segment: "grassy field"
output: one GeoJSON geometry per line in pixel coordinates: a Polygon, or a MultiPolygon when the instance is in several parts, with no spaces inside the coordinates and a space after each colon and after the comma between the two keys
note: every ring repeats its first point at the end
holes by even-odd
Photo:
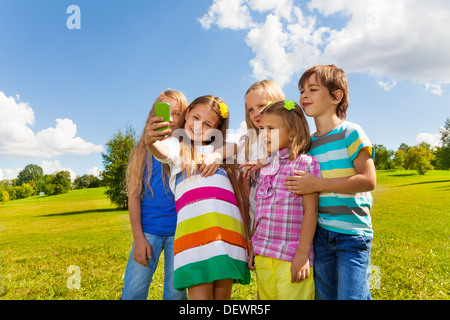
{"type": "MultiPolygon", "coordinates": [[[[132,236],[127,212],[111,206],[104,195],[102,188],[82,190],[75,190],[63,195],[48,197],[42,196],[8,202],[0,205],[0,299],[9,300],[38,299],[96,299],[111,300],[120,298],[123,282],[123,276],[132,242],[132,236]],[[79,279],[79,289],[76,289],[77,282],[73,279],[79,279]]],[[[372,252],[372,263],[374,270],[373,299],[449,299],[449,271],[450,217],[449,213],[450,199],[450,171],[430,171],[424,176],[420,176],[411,171],[383,171],[378,173],[378,185],[373,194],[375,203],[372,212],[375,235],[372,252]]],[[[252,274],[253,282],[249,286],[234,285],[232,299],[256,299],[256,285],[252,274]]],[[[162,299],[163,272],[161,266],[156,273],[149,294],[149,299],[162,299]]]]}

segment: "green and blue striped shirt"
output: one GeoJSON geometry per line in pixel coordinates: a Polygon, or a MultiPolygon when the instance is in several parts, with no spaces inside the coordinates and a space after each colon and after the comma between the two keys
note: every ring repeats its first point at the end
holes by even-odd
{"type": "MultiPolygon", "coordinates": [[[[319,160],[322,178],[336,178],[350,176],[356,174],[353,162],[363,148],[367,148],[373,159],[374,157],[374,150],[370,141],[360,126],[348,121],[343,121],[342,123],[327,134],[319,137],[313,135],[309,154],[319,160]]],[[[319,199],[319,213],[318,224],[323,228],[335,232],[354,235],[359,234],[372,237],[373,233],[370,212],[373,202],[373,200],[370,192],[362,192],[351,194],[332,192],[330,193],[321,193],[319,199]]]]}

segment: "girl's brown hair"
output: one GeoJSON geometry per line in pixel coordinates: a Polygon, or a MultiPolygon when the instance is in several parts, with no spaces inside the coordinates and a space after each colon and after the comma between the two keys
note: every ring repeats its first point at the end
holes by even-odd
{"type": "Polygon", "coordinates": [[[344,120],[346,119],[346,115],[347,109],[349,105],[348,82],[346,75],[343,69],[339,68],[334,65],[317,65],[306,70],[300,78],[298,86],[299,90],[304,87],[305,83],[311,76],[316,75],[317,81],[322,85],[327,88],[329,92],[332,97],[336,98],[335,92],[339,90],[343,92],[343,96],[336,110],[336,114],[339,119],[344,120]]]}
{"type": "MultiPolygon", "coordinates": [[[[129,196],[136,197],[140,197],[142,192],[143,179],[145,187],[150,190],[153,196],[153,191],[150,184],[150,180],[152,175],[152,157],[150,153],[146,158],[146,146],[144,141],[145,129],[148,125],[150,121],[155,115],[155,106],[156,102],[160,102],[166,97],[174,99],[180,107],[180,111],[183,112],[188,105],[188,101],[184,95],[184,94],[179,91],[168,89],[159,94],[152,106],[147,118],[144,128],[139,141],[132,151],[129,158],[126,174],[126,191],[129,196]],[[147,166],[148,173],[147,177],[143,178],[145,166],[147,166]]],[[[162,176],[164,182],[165,180],[166,170],[162,170],[162,176]]]]}
{"type": "MultiPolygon", "coordinates": [[[[192,110],[199,105],[204,105],[208,107],[217,114],[219,121],[217,128],[212,128],[220,131],[222,139],[215,139],[215,137],[210,141],[205,144],[212,144],[215,149],[221,148],[226,139],[226,132],[228,128],[229,121],[229,117],[225,118],[221,116],[219,104],[224,102],[221,98],[209,95],[205,95],[197,98],[184,110],[181,116],[181,120],[175,130],[178,134],[181,132],[177,129],[184,129],[186,121],[186,116],[187,112],[192,110]]],[[[200,156],[193,142],[186,136],[183,134],[179,136],[180,142],[180,148],[181,166],[183,175],[188,177],[192,174],[196,174],[198,170],[197,165],[200,160],[200,156]]]]}
{"type": "Polygon", "coordinates": [[[293,160],[301,154],[308,152],[310,147],[311,141],[309,126],[305,117],[303,111],[299,105],[293,101],[295,107],[293,109],[289,110],[285,108],[285,101],[278,101],[268,106],[261,111],[261,117],[265,114],[272,114],[280,116],[284,121],[287,130],[293,138],[291,142],[289,159],[293,160]]]}

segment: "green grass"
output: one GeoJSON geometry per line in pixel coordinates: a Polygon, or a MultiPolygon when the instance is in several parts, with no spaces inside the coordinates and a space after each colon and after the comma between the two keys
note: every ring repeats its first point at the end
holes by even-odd
{"type": "Polygon", "coordinates": [[[379,267],[381,279],[380,289],[372,290],[373,299],[419,299],[423,300],[440,299],[449,299],[450,261],[449,251],[450,241],[450,171],[430,171],[424,176],[418,175],[413,171],[380,171],[378,175],[378,182],[377,187],[373,193],[374,201],[372,216],[374,231],[374,240],[372,252],[372,264],[379,267]]]}
{"type": "MultiPolygon", "coordinates": [[[[103,194],[104,188],[71,191],[67,194],[49,197],[39,196],[0,204],[0,299],[18,300],[27,299],[120,299],[123,283],[123,276],[132,242],[132,236],[127,212],[113,207],[103,194]],[[69,266],[77,266],[80,271],[80,289],[68,289],[67,283],[74,275],[67,273],[69,266]]],[[[432,171],[421,177],[411,171],[383,171],[378,173],[378,185],[373,194],[375,203],[372,212],[375,235],[372,252],[372,265],[379,267],[380,289],[372,289],[373,299],[449,299],[449,240],[450,171],[432,171]]],[[[249,286],[234,285],[232,299],[256,299],[255,277],[252,273],[252,282],[249,286]]],[[[163,270],[161,257],[160,264],[153,280],[149,295],[149,299],[162,299],[163,270]]]]}

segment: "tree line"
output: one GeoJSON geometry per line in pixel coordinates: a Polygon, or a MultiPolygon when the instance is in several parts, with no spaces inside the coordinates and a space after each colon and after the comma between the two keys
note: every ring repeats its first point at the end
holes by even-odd
{"type": "MultiPolygon", "coordinates": [[[[440,130],[442,146],[432,148],[429,144],[423,142],[415,146],[409,146],[403,142],[397,151],[389,150],[382,145],[374,144],[375,152],[375,166],[377,170],[387,170],[391,169],[402,170],[415,170],[420,174],[424,174],[429,170],[437,169],[442,170],[449,170],[450,166],[450,121],[448,118],[444,126],[440,130]]],[[[102,173],[102,180],[106,188],[105,192],[110,201],[114,204],[124,209],[128,208],[128,199],[125,187],[125,183],[126,171],[130,154],[137,141],[135,130],[129,124],[124,131],[117,131],[107,143],[107,149],[105,154],[102,153],[104,169],[102,173]]]]}
{"type": "Polygon", "coordinates": [[[19,173],[16,179],[0,181],[0,202],[4,202],[12,200],[20,199],[43,194],[48,196],[66,193],[72,189],[77,189],[99,187],[101,183],[100,179],[93,175],[89,175],[77,176],[72,184],[69,171],[61,171],[50,174],[44,174],[43,170],[40,166],[33,164],[29,164],[21,171],[19,173]]]}
{"type": "Polygon", "coordinates": [[[404,143],[401,144],[397,151],[387,149],[387,148],[382,145],[374,145],[375,151],[375,166],[377,170],[386,170],[393,169],[400,170],[404,169],[409,170],[416,170],[419,174],[424,175],[427,171],[435,169],[438,170],[450,170],[450,119],[447,119],[444,127],[440,128],[441,142],[442,146],[431,147],[431,145],[425,142],[423,142],[415,146],[409,146],[404,143]]]}
{"type": "MultiPolygon", "coordinates": [[[[69,171],[62,171],[49,175],[44,175],[42,168],[36,165],[30,164],[19,173],[17,179],[0,181],[0,202],[28,197],[41,194],[52,195],[68,192],[71,188],[76,189],[106,186],[105,194],[112,203],[124,209],[128,209],[128,198],[125,186],[126,171],[130,154],[137,141],[135,130],[128,124],[125,131],[117,131],[107,143],[106,153],[102,153],[104,171],[102,171],[99,178],[92,175],[77,176],[71,184],[69,171]]],[[[390,150],[379,144],[374,144],[375,154],[375,166],[377,170],[388,170],[392,169],[399,170],[414,170],[423,175],[429,170],[450,170],[450,119],[447,119],[444,127],[440,129],[442,146],[432,147],[428,144],[423,142],[415,146],[408,146],[405,142],[401,144],[397,151],[390,150]]]]}

